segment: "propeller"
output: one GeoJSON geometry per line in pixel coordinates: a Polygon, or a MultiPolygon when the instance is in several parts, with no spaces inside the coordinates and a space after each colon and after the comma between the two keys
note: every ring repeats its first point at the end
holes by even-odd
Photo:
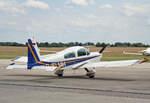
{"type": "Polygon", "coordinates": [[[99,52],[99,53],[103,53],[103,52],[107,46],[106,44],[104,47],[103,45],[103,47],[99,52]]]}

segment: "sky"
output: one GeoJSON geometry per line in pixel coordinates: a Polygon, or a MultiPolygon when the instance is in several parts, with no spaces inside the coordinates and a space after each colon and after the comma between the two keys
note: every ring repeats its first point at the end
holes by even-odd
{"type": "Polygon", "coordinates": [[[28,38],[32,38],[33,34],[38,42],[96,42],[104,42],[108,43],[121,42],[141,42],[145,44],[150,44],[150,0],[0,0],[0,42],[18,42],[22,43],[26,42],[28,38]]]}

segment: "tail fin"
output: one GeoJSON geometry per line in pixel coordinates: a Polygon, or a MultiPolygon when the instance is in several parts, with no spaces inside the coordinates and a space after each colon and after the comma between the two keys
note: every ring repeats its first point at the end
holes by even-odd
{"type": "Polygon", "coordinates": [[[35,64],[39,62],[40,60],[39,55],[39,51],[36,50],[39,48],[35,48],[36,43],[32,43],[32,40],[30,39],[28,39],[28,44],[27,42],[28,48],[28,63],[27,63],[28,65],[28,69],[31,69],[34,65],[35,64]]]}

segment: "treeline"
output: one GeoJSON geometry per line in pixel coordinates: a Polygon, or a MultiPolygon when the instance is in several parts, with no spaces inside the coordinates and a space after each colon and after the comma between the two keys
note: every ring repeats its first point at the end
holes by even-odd
{"type": "Polygon", "coordinates": [[[25,44],[23,44],[15,42],[0,42],[0,46],[25,46],[25,44]]]}
{"type": "MultiPolygon", "coordinates": [[[[62,43],[62,42],[57,43],[55,42],[51,43],[45,42],[40,42],[42,43],[37,42],[37,45],[40,47],[64,47],[79,46],[91,46],[102,47],[106,45],[110,46],[111,47],[150,47],[150,45],[145,44],[141,43],[136,43],[122,42],[117,42],[113,44],[106,43],[102,42],[104,43],[98,42],[97,43],[89,42],[84,43],[78,42],[77,42],[62,43]]],[[[26,44],[23,44],[15,42],[0,42],[0,46],[26,46],[26,44]]]]}
{"type": "Polygon", "coordinates": [[[75,42],[63,43],[62,42],[56,43],[57,42],[51,43],[46,42],[44,43],[38,43],[36,44],[40,47],[65,47],[78,46],[95,46],[95,44],[91,42],[83,43],[79,42],[75,42]]]}

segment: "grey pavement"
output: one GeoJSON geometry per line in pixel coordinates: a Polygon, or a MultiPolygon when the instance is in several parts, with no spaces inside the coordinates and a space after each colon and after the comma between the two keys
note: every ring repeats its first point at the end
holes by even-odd
{"type": "Polygon", "coordinates": [[[55,76],[53,72],[41,71],[19,70],[6,70],[6,66],[10,64],[12,62],[9,60],[0,60],[0,103],[61,103],[116,103],[150,103],[150,63],[146,63],[139,65],[126,67],[114,68],[97,68],[96,71],[96,76],[94,79],[90,79],[84,75],[87,73],[83,70],[70,71],[66,71],[63,78],[59,78],[55,76]]]}

